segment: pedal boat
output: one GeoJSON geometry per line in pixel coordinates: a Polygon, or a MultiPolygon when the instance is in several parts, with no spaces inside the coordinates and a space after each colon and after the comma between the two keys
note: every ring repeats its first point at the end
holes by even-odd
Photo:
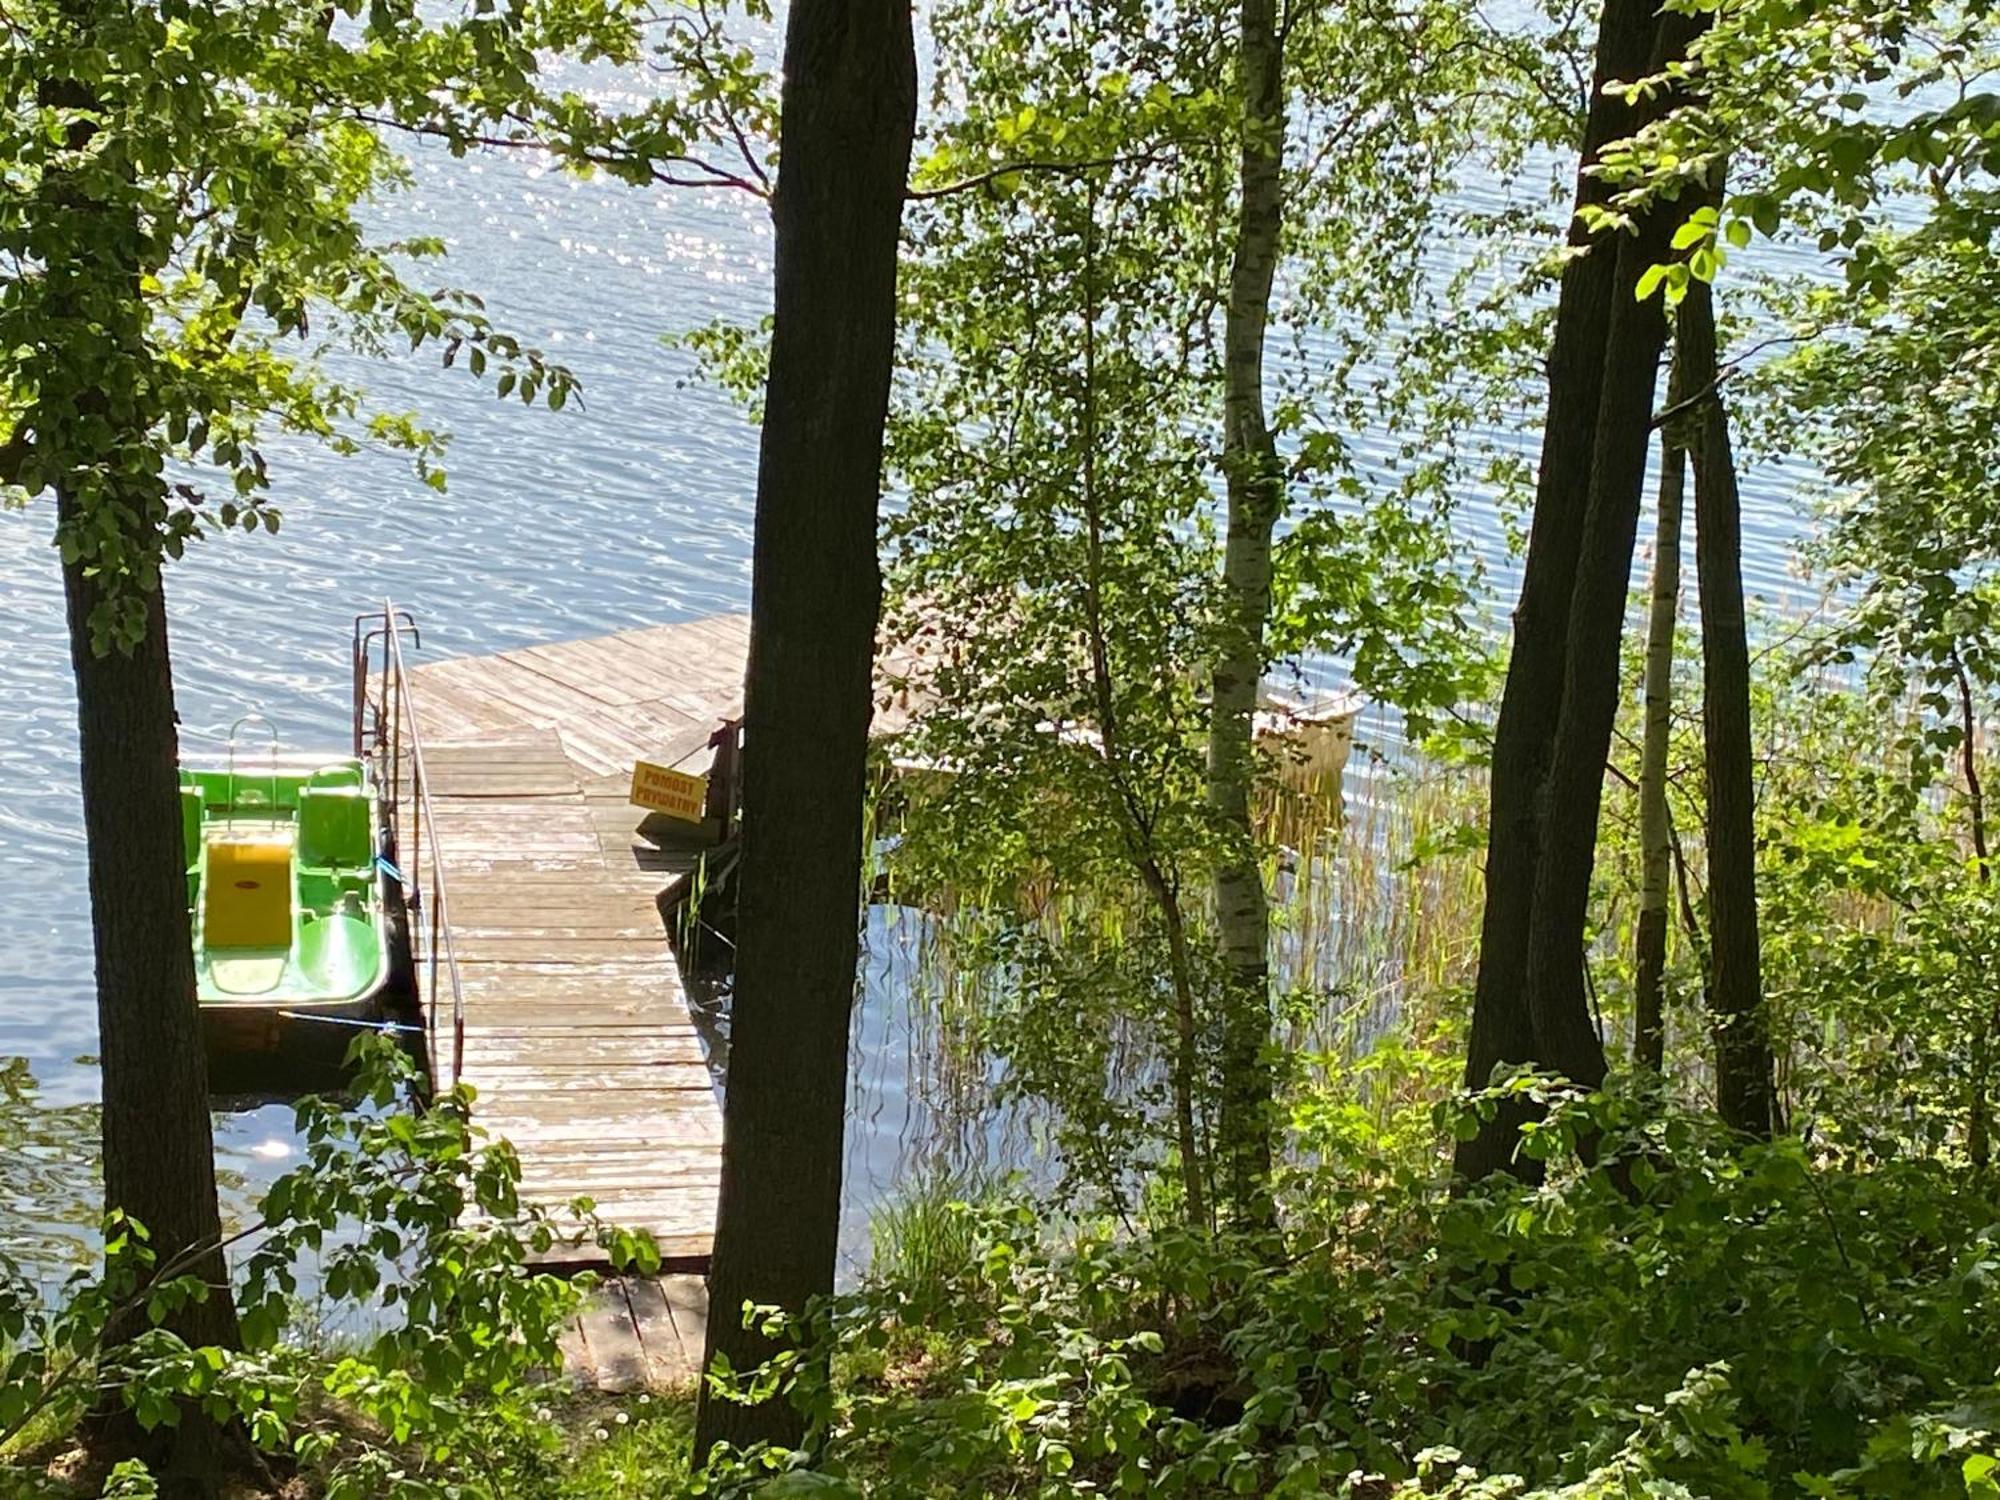
{"type": "MultiPolygon", "coordinates": [[[[227,767],[182,766],[180,792],[198,998],[210,1053],[276,1051],[301,1029],[338,1032],[342,1051],[352,1026],[380,1021],[391,972],[391,935],[380,864],[381,821],[373,775],[364,761],[345,759],[287,765],[274,757],[269,771],[241,772],[232,753],[227,767]]],[[[337,1038],[313,1037],[317,1045],[337,1038]]]]}

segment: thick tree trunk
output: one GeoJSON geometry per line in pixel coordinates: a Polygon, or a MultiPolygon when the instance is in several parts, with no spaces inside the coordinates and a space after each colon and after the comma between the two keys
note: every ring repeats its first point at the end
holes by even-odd
{"type": "MultiPolygon", "coordinates": [[[[876,545],[883,434],[893,361],[898,237],[917,98],[909,0],[794,0],[787,23],[776,223],[775,319],[759,467],[745,724],[739,924],[720,1206],[712,1272],[708,1359],[723,1353],[738,1371],[756,1367],[774,1351],[771,1342],[741,1324],[746,1301],[795,1311],[832,1288],[836,1253],[850,1010],[856,978],[867,735],[880,582],[876,545]]],[[[798,1441],[802,1417],[782,1399],[745,1407],[702,1391],[696,1451],[704,1456],[715,1442],[798,1441]]]]}
{"type": "MultiPolygon", "coordinates": [[[[1606,767],[1619,698],[1621,644],[1666,323],[1659,298],[1640,301],[1634,293],[1644,271],[1669,257],[1671,231],[1681,214],[1667,203],[1637,213],[1634,232],[1622,239],[1611,292],[1589,494],[1569,612],[1562,701],[1543,798],[1542,843],[1535,881],[1528,963],[1529,1002],[1538,1051],[1537,1062],[1580,1085],[1594,1088],[1606,1074],[1604,1048],[1590,1005],[1585,949],[1589,901],[1606,767]]],[[[1706,23],[1671,13],[1661,18],[1650,68],[1656,72],[1683,58],[1698,25],[1706,23]]]]}
{"type": "MultiPolygon", "coordinates": [[[[129,653],[93,648],[91,620],[100,598],[95,580],[80,561],[64,567],[72,661],[79,705],[79,748],[95,953],[102,1102],[101,1138],[106,1205],[145,1226],[158,1273],[200,1277],[209,1295],[177,1312],[167,1325],[192,1345],[236,1346],[239,1334],[221,1241],[203,1044],[196,1002],[178,785],[177,735],[163,597],[157,587],[147,596],[145,636],[129,653]]],[[[139,1456],[155,1469],[168,1496],[195,1496],[214,1492],[217,1430],[191,1410],[176,1427],[145,1433],[114,1402],[100,1416],[96,1428],[112,1453],[139,1456]]],[[[112,1323],[106,1337],[115,1345],[149,1326],[137,1311],[112,1323]]],[[[75,523],[75,506],[66,498],[58,502],[62,526],[75,523]]]]}
{"type": "Polygon", "coordinates": [[[147,634],[131,653],[93,651],[88,620],[98,592],[79,564],[64,569],[79,712],[79,742],[98,995],[106,1204],[143,1224],[160,1265],[178,1261],[208,1282],[216,1293],[173,1325],[189,1342],[234,1345],[237,1331],[221,1253],[200,1251],[220,1240],[204,1050],[196,1002],[178,785],[177,735],[163,598],[157,589],[146,599],[147,634]]]}
{"type": "Polygon", "coordinates": [[[1710,955],[1709,1004],[1715,1043],[1718,1110],[1726,1124],[1754,1138],[1768,1138],[1775,1126],[1777,1110],[1773,1060],[1763,1013],[1755,866],[1754,787],[1747,638],[1741,567],[1740,505],[1726,406],[1714,389],[1718,368],[1712,296],[1707,284],[1695,281],[1679,308],[1677,358],[1686,365],[1685,383],[1691,392],[1709,391],[1694,417],[1695,547],[1703,653],[1710,955]]]}
{"type": "MultiPolygon", "coordinates": [[[[1633,1054],[1636,1066],[1657,1076],[1664,1070],[1664,977],[1672,880],[1672,841],[1666,786],[1672,707],[1672,679],[1681,574],[1681,543],[1686,457],[1671,423],[1662,432],[1654,567],[1650,598],[1644,685],[1644,718],[1638,782],[1640,839],[1642,864],[1635,948],[1635,1016],[1633,1054]]],[[[1679,361],[1668,386],[1670,408],[1685,395],[1679,361]]]]}
{"type": "Polygon", "coordinates": [[[1563,700],[1544,797],[1541,857],[1536,874],[1527,981],[1539,1063],[1583,1086],[1594,1087],[1605,1077],[1605,1055],[1588,1000],[1585,943],[1603,783],[1619,694],[1620,649],[1665,321],[1657,299],[1639,303],[1632,293],[1642,269],[1666,257],[1669,233],[1656,213],[1639,235],[1622,245],[1604,367],[1589,508],[1571,603],[1563,700]]]}
{"type": "MultiPolygon", "coordinates": [[[[102,1164],[107,1206],[143,1226],[153,1258],[151,1277],[198,1276],[208,1294],[174,1312],[167,1325],[190,1344],[234,1347],[240,1339],[221,1241],[204,1052],[196,996],[178,782],[178,743],[157,528],[165,502],[146,468],[151,411],[142,378],[146,309],[138,279],[142,229],[129,206],[108,200],[68,175],[50,174],[39,205],[54,244],[89,246],[89,253],[56,257],[43,274],[46,307],[62,334],[64,389],[45,386],[30,422],[39,450],[70,471],[56,485],[69,640],[78,701],[80,781],[90,890],[99,1035],[102,1164]],[[136,640],[109,627],[136,606],[141,624],[136,640]]],[[[143,1432],[111,1391],[91,1424],[105,1457],[139,1457],[153,1469],[168,1497],[209,1496],[217,1484],[219,1431],[189,1407],[177,1426],[143,1432]]],[[[43,106],[84,112],[68,124],[68,146],[81,154],[97,136],[96,95],[75,78],[49,78],[37,88],[43,106]]],[[[105,1343],[114,1348],[147,1328],[142,1303],[107,1327],[105,1343]]],[[[81,37],[95,24],[92,8],[78,2],[68,18],[81,37]]],[[[123,143],[114,141],[99,162],[114,164],[123,143]]]]}
{"type": "Polygon", "coordinates": [[[1283,473],[1265,410],[1262,364],[1281,226],[1281,173],[1284,142],[1283,62],[1274,0],[1242,0],[1239,72],[1242,106],[1239,221],[1226,315],[1223,461],[1227,488],[1223,631],[1213,671],[1207,793],[1224,847],[1213,881],[1225,987],[1218,1151],[1228,1208],[1239,1223],[1268,1225],[1273,1213],[1269,1187],[1274,1135],[1268,945],[1268,900],[1251,820],[1254,712],[1264,666],[1266,626],[1272,602],[1272,534],[1285,500],[1283,473]]]}
{"type": "MultiPolygon", "coordinates": [[[[1606,340],[1613,307],[1618,248],[1616,240],[1593,241],[1574,220],[1569,238],[1572,254],[1562,274],[1548,374],[1549,399],[1535,505],[1506,681],[1494,738],[1484,912],[1465,1078],[1467,1088],[1484,1088],[1500,1066],[1552,1061],[1538,1044],[1527,992],[1528,951],[1541,840],[1538,796],[1549,765],[1564,684],[1571,597],[1588,504],[1606,340]]],[[[1636,114],[1622,99],[1606,92],[1606,84],[1641,75],[1650,56],[1656,27],[1652,0],[1605,0],[1597,47],[1592,98],[1583,135],[1577,193],[1578,207],[1603,201],[1606,189],[1587,171],[1604,145],[1631,132],[1636,114]]],[[[1535,1171],[1534,1164],[1514,1161],[1522,1110],[1507,1108],[1457,1147],[1454,1166],[1465,1182],[1502,1170],[1535,1171]]]]}

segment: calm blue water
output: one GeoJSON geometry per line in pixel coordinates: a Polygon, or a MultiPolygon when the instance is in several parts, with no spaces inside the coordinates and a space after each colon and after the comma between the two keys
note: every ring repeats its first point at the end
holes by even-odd
{"type": "MultiPolygon", "coordinates": [[[[585,396],[560,414],[496,400],[462,371],[440,371],[431,356],[345,370],[390,404],[413,406],[452,433],[449,493],[435,495],[390,454],[340,459],[308,446],[271,446],[286,523],[280,536],[226,537],[194,548],[168,581],[181,711],[191,750],[252,707],[265,712],[294,747],[337,748],[347,737],[349,618],[387,595],[418,614],[427,655],[506,648],[747,607],[756,435],[722,394],[689,381],[692,362],[661,339],[719,316],[750,321],[769,306],[771,231],[761,203],[730,193],[646,192],[569,178],[522,158],[461,160],[419,151],[414,192],[381,208],[385,232],[440,235],[452,249],[444,279],[482,293],[494,318],[577,371],[585,396]]],[[[74,714],[50,513],[40,507],[0,518],[0,870],[0,1057],[26,1057],[51,1105],[86,1105],[97,1091],[88,912],[74,760],[74,714]]],[[[849,1146],[850,1249],[863,1244],[866,1203],[916,1154],[926,1102],[935,1088],[897,970],[899,937],[878,921],[871,937],[867,1003],[857,1027],[855,1123],[849,1146]]],[[[217,1118],[223,1165],[253,1184],[284,1168],[291,1149],[288,1112],[269,1108],[217,1118]]],[[[1787,593],[1786,544],[1796,529],[1787,486],[1764,481],[1748,488],[1753,589],[1773,599],[1787,593]]],[[[1492,564],[1504,609],[1512,600],[1501,530],[1489,500],[1466,497],[1467,549],[1492,564]]],[[[0,1217],[24,1227],[61,1210],[51,1189],[42,1201],[0,1202],[0,1217]]],[[[27,1227],[0,1238],[20,1249],[38,1233],[27,1227]]],[[[1539,410],[1522,411],[1524,429],[1538,429],[1539,410]]],[[[1369,435],[1386,452],[1393,434],[1369,435]]]]}

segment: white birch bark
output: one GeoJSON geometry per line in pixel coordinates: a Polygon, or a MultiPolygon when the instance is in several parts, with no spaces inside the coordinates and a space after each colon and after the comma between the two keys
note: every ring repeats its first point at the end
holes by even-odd
{"type": "Polygon", "coordinates": [[[1219,1145],[1224,1191],[1237,1218],[1253,1222],[1269,1219],[1268,1181],[1273,1137],[1267,894],[1251,823],[1254,713],[1264,667],[1266,627],[1271,605],[1273,532],[1285,499],[1283,477],[1264,405],[1263,362],[1282,219],[1281,175],[1285,134],[1282,45],[1274,0],[1242,0],[1239,74],[1242,114],[1239,217],[1226,313],[1223,459],[1227,490],[1227,525],[1223,571],[1224,620],[1213,671],[1207,793],[1222,844],[1214,879],[1216,914],[1225,982],[1224,1043],[1219,1145]]]}

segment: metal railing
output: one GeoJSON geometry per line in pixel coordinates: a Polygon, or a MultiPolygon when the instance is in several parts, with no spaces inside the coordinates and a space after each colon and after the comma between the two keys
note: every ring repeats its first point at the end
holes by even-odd
{"type": "Polygon", "coordinates": [[[352,643],[352,730],[354,755],[372,762],[378,785],[388,788],[385,811],[394,860],[403,888],[407,929],[434,1079],[440,1071],[439,1024],[448,1012],[451,1027],[450,1082],[456,1086],[463,1068],[464,1006],[462,982],[451,930],[445,873],[437,845],[419,724],[403,659],[401,639],[407,633],[421,650],[421,633],[412,615],[385,600],[382,610],[354,616],[352,643]]]}

